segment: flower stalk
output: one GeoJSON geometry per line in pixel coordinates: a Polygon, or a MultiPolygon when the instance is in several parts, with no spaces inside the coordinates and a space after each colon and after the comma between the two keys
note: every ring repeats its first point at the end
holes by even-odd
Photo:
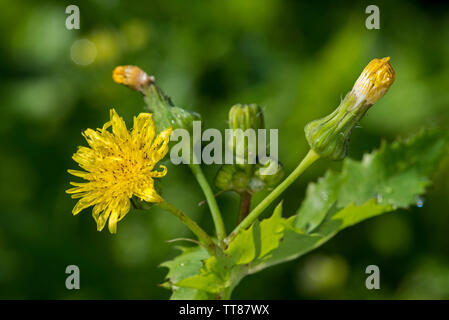
{"type": "Polygon", "coordinates": [[[226,232],[224,224],[220,210],[216,201],[215,196],[207,180],[204,175],[200,165],[191,163],[189,166],[197,181],[201,188],[202,189],[211,212],[219,244],[220,246],[226,236],[226,232]]]}
{"type": "Polygon", "coordinates": [[[236,235],[241,231],[249,227],[268,206],[277,198],[309,167],[317,160],[321,157],[314,151],[310,150],[304,158],[291,174],[281,183],[265,198],[251,211],[248,215],[231,233],[225,240],[225,244],[229,244],[236,235]]]}
{"type": "Polygon", "coordinates": [[[175,216],[191,230],[197,237],[203,247],[208,251],[210,255],[216,255],[216,245],[205,231],[194,221],[186,214],[182,211],[167,201],[165,200],[156,205],[169,212],[175,216]]]}

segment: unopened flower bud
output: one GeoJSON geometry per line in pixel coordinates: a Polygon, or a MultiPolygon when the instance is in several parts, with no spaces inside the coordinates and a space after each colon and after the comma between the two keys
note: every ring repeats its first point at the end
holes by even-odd
{"type": "Polygon", "coordinates": [[[255,169],[254,176],[261,180],[265,187],[272,187],[277,185],[281,180],[285,174],[283,165],[275,159],[268,159],[265,164],[257,164],[255,169]]]}
{"type": "Polygon", "coordinates": [[[326,117],[308,123],[305,128],[306,138],[311,148],[322,157],[334,160],[341,160],[346,156],[349,144],[350,135],[352,130],[359,122],[369,108],[381,98],[383,97],[395,79],[395,74],[389,62],[390,58],[387,57],[382,59],[373,59],[365,68],[355,83],[352,89],[346,96],[335,111],[326,117]]]}
{"type": "Polygon", "coordinates": [[[238,192],[242,192],[248,188],[249,178],[247,174],[236,166],[232,165],[223,165],[218,172],[215,179],[215,184],[219,189],[224,191],[233,190],[238,192]]]}
{"type": "Polygon", "coordinates": [[[138,67],[129,65],[127,66],[119,66],[114,69],[113,74],[113,78],[114,82],[124,85],[143,94],[149,110],[153,114],[153,118],[156,124],[158,132],[170,127],[174,129],[181,128],[191,130],[193,121],[202,119],[198,114],[175,106],[169,97],[155,84],[155,80],[153,76],[150,76],[138,67]]]}
{"type": "Polygon", "coordinates": [[[262,110],[257,104],[253,104],[245,105],[237,104],[230,108],[229,115],[229,125],[230,129],[241,129],[244,131],[248,129],[252,129],[256,130],[264,128],[264,119],[262,110]]]}
{"type": "Polygon", "coordinates": [[[113,74],[113,78],[114,82],[125,85],[133,90],[142,92],[143,88],[147,86],[151,83],[154,83],[154,76],[149,76],[142,70],[136,66],[128,65],[126,66],[118,66],[114,69],[113,74]]]}
{"type": "Polygon", "coordinates": [[[249,172],[251,170],[250,165],[256,163],[258,140],[257,142],[258,134],[258,129],[264,129],[264,119],[262,110],[258,105],[254,104],[244,105],[240,104],[236,104],[229,110],[229,126],[233,131],[233,138],[229,142],[228,148],[236,153],[236,163],[242,168],[249,172]]]}
{"type": "Polygon", "coordinates": [[[215,178],[215,183],[216,187],[223,191],[232,190],[233,188],[232,178],[234,173],[235,173],[236,169],[234,166],[230,165],[223,165],[219,170],[215,178]]]}

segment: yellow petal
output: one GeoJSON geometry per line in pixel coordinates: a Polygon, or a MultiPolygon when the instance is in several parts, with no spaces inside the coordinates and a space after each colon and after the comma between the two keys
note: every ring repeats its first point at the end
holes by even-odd
{"type": "Polygon", "coordinates": [[[114,109],[110,109],[110,115],[112,127],[112,131],[114,135],[124,140],[129,140],[130,136],[125,123],[122,117],[119,116],[114,109]]]}
{"type": "Polygon", "coordinates": [[[119,213],[117,210],[113,210],[109,218],[108,227],[111,234],[115,234],[117,231],[117,225],[119,213]]]}
{"type": "Polygon", "coordinates": [[[120,210],[118,218],[118,221],[122,220],[126,215],[129,211],[130,209],[130,202],[129,198],[123,198],[120,203],[119,206],[119,210],[120,210]]]}
{"type": "Polygon", "coordinates": [[[97,206],[95,206],[93,212],[93,216],[97,224],[97,231],[102,231],[111,213],[111,210],[108,208],[102,212],[101,207],[98,208],[100,209],[96,209],[97,206]]]}
{"type": "Polygon", "coordinates": [[[87,180],[88,180],[89,176],[90,178],[90,173],[84,171],[69,169],[68,168],[67,172],[75,176],[83,178],[87,180]]]}
{"type": "Polygon", "coordinates": [[[91,196],[89,197],[84,197],[79,200],[76,204],[72,211],[73,215],[77,215],[80,212],[86,208],[95,204],[98,202],[98,199],[94,198],[91,196]]]}
{"type": "Polygon", "coordinates": [[[158,178],[165,176],[167,172],[167,170],[166,166],[162,165],[158,166],[163,170],[161,171],[151,171],[150,174],[151,177],[158,178]]]}
{"type": "Polygon", "coordinates": [[[165,156],[168,151],[168,145],[172,131],[172,128],[168,128],[159,133],[159,134],[154,141],[151,147],[150,152],[150,159],[155,163],[159,161],[165,156]]]}
{"type": "Polygon", "coordinates": [[[136,117],[134,117],[134,121],[133,128],[131,134],[134,144],[136,144],[138,148],[145,148],[146,145],[150,145],[152,140],[154,139],[155,134],[155,130],[156,130],[152,114],[148,113],[141,113],[136,117]]]}

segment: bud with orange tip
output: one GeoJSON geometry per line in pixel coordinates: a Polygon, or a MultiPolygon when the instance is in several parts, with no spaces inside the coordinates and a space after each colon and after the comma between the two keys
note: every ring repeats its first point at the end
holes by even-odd
{"type": "Polygon", "coordinates": [[[147,87],[150,83],[154,83],[155,80],[153,76],[149,76],[142,70],[138,66],[127,65],[125,66],[118,66],[114,69],[113,74],[113,81],[117,83],[125,85],[133,90],[142,92],[145,87],[147,87]]]}

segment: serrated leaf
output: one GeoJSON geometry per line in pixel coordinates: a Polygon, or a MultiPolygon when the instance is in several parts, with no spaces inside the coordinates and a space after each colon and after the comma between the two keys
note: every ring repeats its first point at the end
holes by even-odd
{"type": "Polygon", "coordinates": [[[328,171],[325,176],[319,179],[317,183],[310,183],[307,188],[305,199],[297,213],[297,217],[295,227],[308,232],[314,229],[323,221],[327,214],[332,208],[332,207],[337,200],[337,188],[340,184],[340,180],[338,174],[328,171]]]}
{"type": "Polygon", "coordinates": [[[294,259],[317,247],[327,241],[339,231],[362,221],[380,214],[393,211],[398,208],[405,208],[414,204],[417,196],[425,193],[425,188],[430,182],[430,175],[443,155],[447,152],[448,138],[435,131],[433,132],[422,132],[405,141],[399,141],[389,145],[383,144],[379,150],[365,156],[361,162],[349,159],[344,160],[341,173],[329,172],[315,184],[308,188],[306,197],[297,215],[288,219],[289,227],[285,233],[284,239],[279,246],[266,261],[255,261],[252,265],[251,273],[275,264],[294,259]]]}
{"type": "Polygon", "coordinates": [[[182,280],[177,283],[177,286],[197,289],[208,292],[213,293],[219,293],[224,287],[222,280],[218,278],[216,274],[212,272],[207,270],[199,274],[182,280]]]}
{"type": "Polygon", "coordinates": [[[173,284],[185,278],[187,278],[200,273],[200,269],[204,266],[202,261],[208,258],[209,256],[208,252],[202,247],[198,246],[194,247],[183,247],[179,246],[178,249],[183,252],[172,260],[164,262],[159,266],[166,267],[170,270],[166,276],[169,281],[169,283],[173,284]]]}
{"type": "Polygon", "coordinates": [[[388,204],[379,204],[375,199],[371,199],[359,206],[356,206],[353,202],[341,210],[330,216],[320,227],[316,232],[322,235],[328,236],[333,232],[335,232],[356,224],[362,221],[383,213],[393,211],[394,207],[388,204]],[[334,225],[331,229],[330,225],[334,225]],[[330,229],[329,231],[326,229],[330,229]]]}
{"type": "Polygon", "coordinates": [[[225,252],[227,254],[230,256],[233,263],[238,265],[242,264],[246,264],[252,261],[256,256],[256,247],[257,239],[254,239],[255,235],[257,238],[257,230],[259,226],[257,222],[249,228],[240,233],[229,245],[225,252]]]}
{"type": "Polygon", "coordinates": [[[390,145],[383,143],[380,149],[364,156],[362,161],[357,161],[350,159],[345,159],[340,173],[329,172],[315,184],[308,187],[306,198],[298,211],[298,216],[294,224],[295,228],[299,228],[309,233],[316,229],[328,214],[332,211],[336,211],[351,204],[360,205],[374,199],[380,204],[390,205],[394,208],[406,208],[414,203],[417,196],[425,193],[425,188],[430,182],[429,173],[435,168],[436,164],[447,151],[447,138],[441,136],[439,131],[424,131],[405,141],[397,141],[390,145]]]}
{"type": "Polygon", "coordinates": [[[364,156],[363,161],[345,160],[341,172],[330,172],[308,187],[305,199],[297,214],[287,219],[282,217],[282,203],[278,205],[270,218],[257,222],[236,236],[222,255],[210,258],[205,250],[198,248],[184,251],[180,257],[164,264],[170,268],[168,279],[175,280],[173,287],[178,290],[173,297],[220,297],[225,292],[229,293],[245,275],[259,271],[272,265],[294,259],[320,246],[341,230],[374,216],[400,208],[406,208],[415,203],[416,196],[421,195],[430,181],[430,175],[443,155],[447,152],[448,137],[436,132],[422,132],[407,140],[396,142],[390,145],[383,144],[379,150],[364,156]],[[192,262],[187,272],[179,267],[179,263],[190,259],[197,260],[192,262]]]}
{"type": "Polygon", "coordinates": [[[264,258],[265,256],[278,247],[280,242],[284,235],[285,225],[285,220],[282,216],[282,201],[276,207],[271,217],[267,219],[262,220],[260,224],[260,252],[258,256],[258,259],[264,258]]]}
{"type": "Polygon", "coordinates": [[[319,245],[323,238],[324,237],[320,235],[306,234],[297,229],[294,229],[291,225],[291,220],[284,219],[282,223],[285,227],[283,237],[279,243],[279,246],[273,250],[269,256],[264,259],[256,260],[251,263],[248,272],[252,274],[273,265],[294,259],[306,253],[319,245]]]}

